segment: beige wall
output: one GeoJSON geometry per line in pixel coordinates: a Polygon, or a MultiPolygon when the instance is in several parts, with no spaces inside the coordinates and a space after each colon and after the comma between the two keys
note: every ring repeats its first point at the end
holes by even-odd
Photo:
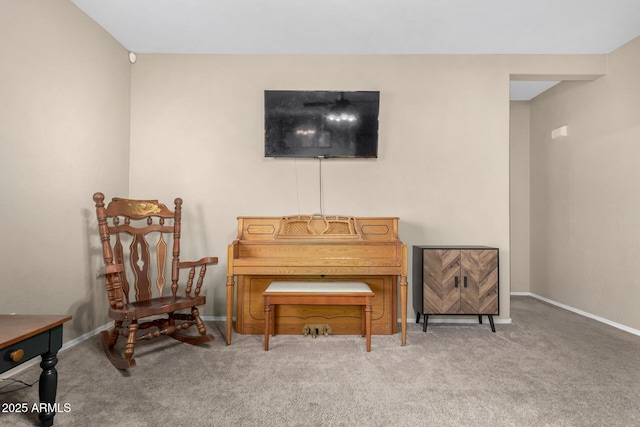
{"type": "Polygon", "coordinates": [[[132,73],[131,197],[143,197],[152,193],[167,201],[178,195],[184,198],[189,240],[183,247],[191,258],[207,255],[220,256],[223,265],[209,269],[213,282],[207,289],[207,297],[214,296],[204,314],[224,316],[226,246],[235,236],[237,215],[278,215],[319,212],[318,160],[265,159],[263,155],[263,90],[272,89],[381,90],[379,158],[375,160],[351,160],[331,159],[323,161],[325,213],[361,216],[400,216],[400,236],[406,244],[481,244],[501,247],[501,316],[509,317],[509,130],[508,74],[492,64],[491,58],[466,56],[234,56],[140,55],[132,73]]]}
{"type": "MultiPolygon", "coordinates": [[[[192,233],[191,256],[210,254],[225,258],[225,247],[235,236],[235,218],[240,215],[276,215],[319,212],[318,160],[276,160],[263,158],[263,90],[270,89],[381,90],[379,156],[377,160],[328,160],[323,163],[325,213],[371,216],[400,216],[400,236],[406,244],[485,244],[501,248],[501,317],[509,317],[510,244],[509,239],[509,120],[508,83],[510,70],[527,71],[526,59],[517,56],[511,66],[507,57],[486,56],[246,56],[141,55],[133,68],[131,159],[131,195],[138,198],[155,191],[159,182],[164,188],[160,197],[170,200],[177,195],[183,196],[192,233]]],[[[601,59],[543,57],[550,72],[601,71],[601,59]]],[[[215,303],[205,314],[224,315],[224,265],[211,270],[214,283],[207,291],[215,303]]],[[[528,61],[539,66],[536,58],[528,61]]]]}
{"type": "Polygon", "coordinates": [[[637,188],[640,177],[638,162],[640,154],[640,37],[608,55],[606,76],[591,82],[564,82],[531,101],[531,292],[635,329],[640,329],[640,262],[640,238],[640,192],[637,188]],[[551,141],[551,130],[568,125],[568,138],[551,141]]]}
{"type": "Polygon", "coordinates": [[[518,102],[514,101],[510,105],[510,234],[511,256],[511,292],[530,292],[530,145],[530,103],[522,101],[518,102]]]}
{"type": "Polygon", "coordinates": [[[0,313],[70,313],[75,319],[65,327],[65,341],[105,324],[107,320],[103,284],[95,279],[98,245],[91,195],[98,190],[124,193],[128,191],[129,166],[130,66],[125,49],[67,0],[3,0],[0,4],[0,62],[0,202],[0,233],[2,240],[0,251],[1,290],[0,313]]]}
{"type": "Polygon", "coordinates": [[[381,90],[379,158],[375,160],[325,160],[323,164],[325,213],[365,216],[400,216],[400,236],[406,244],[479,244],[497,246],[501,251],[501,318],[509,318],[510,265],[509,208],[509,74],[546,73],[578,76],[604,73],[604,56],[384,56],[241,56],[141,55],[132,70],[131,197],[144,197],[163,188],[158,196],[169,201],[178,194],[184,198],[190,242],[184,247],[192,258],[210,254],[221,257],[222,265],[210,269],[212,284],[206,289],[212,305],[205,310],[206,315],[224,316],[226,245],[234,239],[237,215],[276,215],[319,212],[318,160],[264,159],[263,154],[263,90],[272,89],[381,90]]]}

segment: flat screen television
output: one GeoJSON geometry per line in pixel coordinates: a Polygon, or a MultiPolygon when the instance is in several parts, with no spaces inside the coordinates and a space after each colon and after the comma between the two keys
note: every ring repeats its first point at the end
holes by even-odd
{"type": "Polygon", "coordinates": [[[379,91],[307,91],[265,90],[265,157],[293,157],[326,158],[342,157],[351,158],[377,158],[378,136],[379,91]]]}

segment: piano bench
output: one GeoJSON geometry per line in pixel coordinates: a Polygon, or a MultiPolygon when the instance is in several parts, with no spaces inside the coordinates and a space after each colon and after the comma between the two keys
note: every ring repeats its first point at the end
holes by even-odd
{"type": "Polygon", "coordinates": [[[360,282],[319,282],[273,281],[263,293],[265,317],[265,330],[264,347],[267,352],[269,348],[269,335],[275,336],[275,307],[280,304],[291,305],[357,305],[362,307],[362,336],[366,337],[366,350],[370,353],[371,345],[372,299],[375,295],[366,283],[360,282]]]}

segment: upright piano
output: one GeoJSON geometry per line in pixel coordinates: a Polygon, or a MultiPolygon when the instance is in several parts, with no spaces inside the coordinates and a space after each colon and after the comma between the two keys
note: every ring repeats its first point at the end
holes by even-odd
{"type": "MultiPolygon", "coordinates": [[[[246,334],[264,334],[264,306],[262,294],[272,281],[355,281],[366,282],[375,294],[372,310],[372,334],[397,334],[398,280],[399,276],[401,317],[401,345],[406,344],[407,286],[407,246],[398,238],[398,217],[361,217],[297,215],[281,217],[238,217],[238,236],[228,247],[227,294],[227,344],[231,344],[234,297],[236,293],[236,332],[246,334]]],[[[276,333],[281,334],[299,334],[307,324],[327,324],[333,334],[360,334],[360,307],[322,306],[279,306],[276,315],[276,333]]]]}

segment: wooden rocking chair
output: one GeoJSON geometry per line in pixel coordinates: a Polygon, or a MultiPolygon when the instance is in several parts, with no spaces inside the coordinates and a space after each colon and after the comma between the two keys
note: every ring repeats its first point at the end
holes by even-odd
{"type": "Polygon", "coordinates": [[[113,198],[105,209],[104,194],[95,192],[94,198],[105,265],[105,283],[109,301],[109,315],[115,322],[112,331],[102,331],[103,344],[106,354],[113,365],[119,369],[127,369],[136,366],[134,356],[136,341],[147,340],[163,335],[191,344],[199,344],[213,340],[213,336],[208,334],[197,307],[206,304],[205,296],[200,295],[207,264],[217,264],[217,257],[204,258],[194,262],[180,262],[181,215],[182,199],[176,198],[174,212],[155,200],[136,200],[113,198]],[[164,292],[167,249],[166,237],[173,241],[171,267],[171,292],[164,292]],[[178,296],[180,269],[188,269],[188,278],[182,292],[184,296],[178,296]],[[124,357],[115,347],[120,336],[125,337],[124,357]],[[195,324],[200,335],[188,335],[181,333],[195,324]],[[200,267],[198,277],[194,286],[196,267],[200,267]],[[154,328],[147,333],[138,334],[138,330],[144,330],[154,328]],[[190,310],[188,313],[177,313],[182,310],[190,310]],[[130,296],[136,300],[130,302],[130,296]],[[155,262],[150,261],[153,255],[155,262]],[[152,247],[150,241],[155,243],[152,247]]]}

